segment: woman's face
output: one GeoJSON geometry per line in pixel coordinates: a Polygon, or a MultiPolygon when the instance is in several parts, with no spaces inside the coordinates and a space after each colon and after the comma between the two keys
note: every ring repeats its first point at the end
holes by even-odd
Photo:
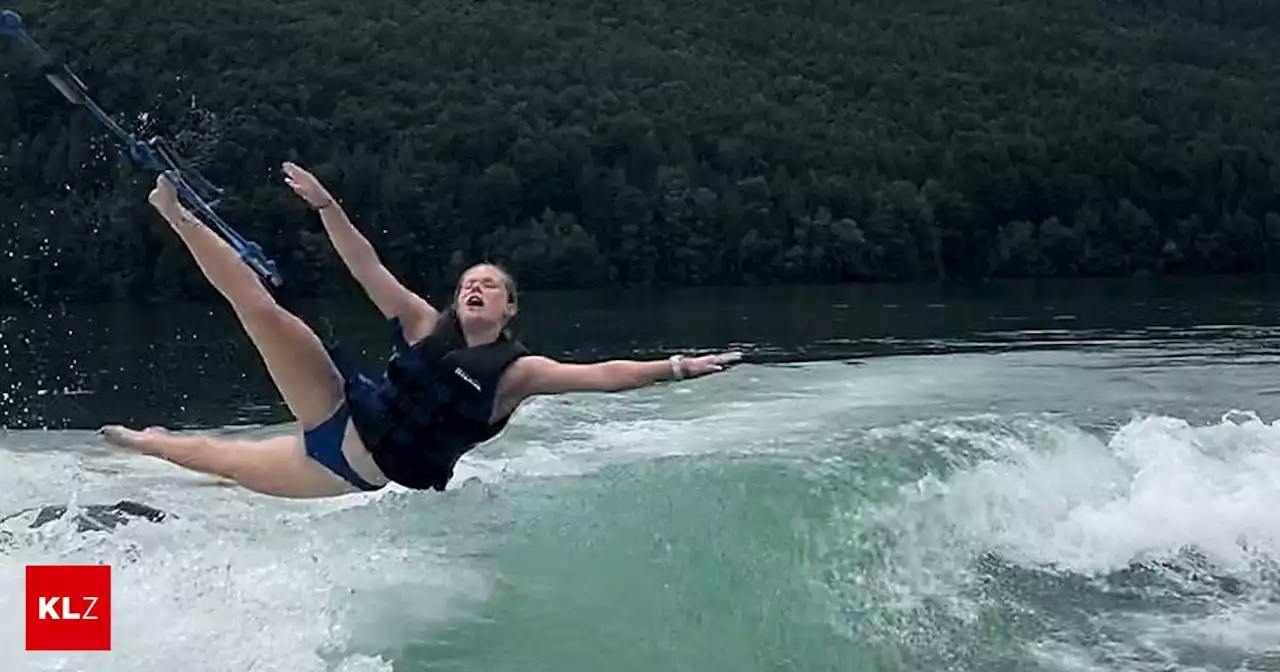
{"type": "Polygon", "coordinates": [[[510,291],[510,281],[500,269],[487,264],[481,264],[467,270],[460,279],[455,300],[456,312],[462,324],[473,324],[478,326],[503,325],[514,315],[515,307],[510,291]]]}

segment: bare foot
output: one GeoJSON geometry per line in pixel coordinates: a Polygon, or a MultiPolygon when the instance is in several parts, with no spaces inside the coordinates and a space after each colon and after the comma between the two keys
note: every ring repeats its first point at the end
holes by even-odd
{"type": "Polygon", "coordinates": [[[146,447],[146,439],[161,433],[167,433],[166,429],[159,427],[151,427],[141,431],[135,430],[119,425],[109,425],[101,428],[99,432],[109,444],[132,449],[145,453],[149,452],[146,447]]]}

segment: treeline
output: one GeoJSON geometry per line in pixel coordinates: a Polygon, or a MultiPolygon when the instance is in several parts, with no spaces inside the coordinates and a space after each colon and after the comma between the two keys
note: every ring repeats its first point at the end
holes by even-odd
{"type": "MultiPolygon", "coordinates": [[[[172,138],[228,191],[222,213],[277,259],[296,293],[334,292],[349,287],[315,219],[280,182],[279,162],[292,158],[315,170],[338,195],[398,275],[416,287],[447,285],[462,264],[485,258],[506,262],[526,287],[843,281],[1266,271],[1280,263],[1280,99],[1274,74],[1280,61],[1280,8],[1257,0],[598,0],[306,0],[205,3],[41,0],[18,3],[36,37],[65,56],[106,108],[128,125],[172,138]]],[[[144,202],[151,181],[116,153],[90,117],[57,97],[18,48],[0,51],[6,77],[0,87],[0,239],[0,302],[209,296],[193,264],[144,202]]]]}

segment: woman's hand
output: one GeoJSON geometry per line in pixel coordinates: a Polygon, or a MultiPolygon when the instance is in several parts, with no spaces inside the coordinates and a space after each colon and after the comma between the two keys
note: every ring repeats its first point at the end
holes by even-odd
{"type": "Polygon", "coordinates": [[[697,377],[722,371],[733,364],[739,362],[742,358],[742,352],[733,351],[722,353],[681,359],[680,365],[685,377],[697,377]]]}
{"type": "Polygon", "coordinates": [[[319,210],[326,208],[334,203],[334,198],[314,175],[292,162],[285,162],[282,167],[285,174],[285,182],[293,191],[314,209],[319,210]]]}

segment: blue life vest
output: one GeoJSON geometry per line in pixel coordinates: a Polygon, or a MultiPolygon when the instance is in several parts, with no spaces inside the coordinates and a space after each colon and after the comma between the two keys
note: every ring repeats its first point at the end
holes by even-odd
{"type": "Polygon", "coordinates": [[[440,314],[434,332],[417,343],[394,352],[383,377],[379,381],[355,372],[351,375],[339,364],[345,380],[345,392],[354,427],[377,466],[391,480],[408,488],[444,490],[461,455],[499,434],[509,421],[506,417],[490,423],[501,377],[510,365],[530,352],[521,344],[504,336],[491,343],[472,347],[467,345],[455,312],[449,310],[440,314]]]}

